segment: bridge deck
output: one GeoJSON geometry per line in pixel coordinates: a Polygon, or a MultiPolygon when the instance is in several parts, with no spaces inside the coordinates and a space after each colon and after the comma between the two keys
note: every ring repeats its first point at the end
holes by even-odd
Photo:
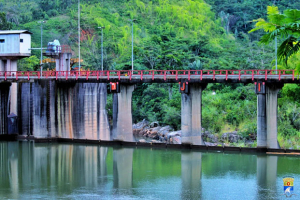
{"type": "Polygon", "coordinates": [[[132,83],[172,83],[184,81],[194,83],[223,83],[227,82],[232,83],[250,83],[258,81],[270,82],[277,83],[275,82],[288,83],[300,83],[298,74],[295,74],[294,70],[145,70],[125,71],[127,70],[117,71],[113,70],[111,71],[42,71],[42,75],[40,71],[16,71],[0,72],[0,82],[27,82],[37,80],[49,80],[87,82],[101,82],[105,83],[109,82],[132,83]]]}

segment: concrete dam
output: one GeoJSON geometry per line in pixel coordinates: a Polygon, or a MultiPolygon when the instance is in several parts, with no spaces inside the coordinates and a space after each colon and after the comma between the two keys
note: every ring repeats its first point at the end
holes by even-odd
{"type": "MultiPolygon", "coordinates": [[[[32,136],[36,138],[67,138],[71,139],[110,140],[110,129],[106,110],[107,84],[103,83],[71,83],[43,80],[35,80],[34,82],[26,83],[18,83],[17,108],[18,123],[19,135],[24,137],[28,136],[32,136]]],[[[7,134],[7,117],[9,113],[11,102],[9,102],[10,96],[10,84],[5,83],[1,83],[0,95],[1,107],[0,113],[1,123],[0,128],[2,134],[7,134]]]]}

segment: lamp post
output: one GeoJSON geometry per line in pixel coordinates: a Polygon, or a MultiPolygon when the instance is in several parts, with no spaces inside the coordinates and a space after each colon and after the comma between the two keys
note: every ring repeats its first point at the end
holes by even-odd
{"type": "Polygon", "coordinates": [[[132,72],[133,70],[133,22],[137,20],[135,19],[130,20],[132,19],[128,20],[132,22],[132,72]]]}
{"type": "Polygon", "coordinates": [[[80,0],[78,0],[78,46],[79,60],[78,59],[79,66],[78,70],[79,72],[81,67],[80,62],[80,0]]]}
{"type": "Polygon", "coordinates": [[[101,29],[101,68],[103,72],[103,29],[105,29],[105,27],[97,27],[101,29]]]}
{"type": "Polygon", "coordinates": [[[43,60],[42,51],[42,42],[43,28],[43,23],[45,23],[45,21],[40,21],[37,23],[41,23],[41,55],[40,62],[40,66],[41,70],[40,68],[41,72],[41,78],[42,76],[42,67],[43,69],[42,64],[42,58],[43,60]]]}

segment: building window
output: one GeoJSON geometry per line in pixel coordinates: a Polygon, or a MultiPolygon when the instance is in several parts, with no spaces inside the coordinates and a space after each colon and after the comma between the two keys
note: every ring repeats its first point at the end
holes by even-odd
{"type": "Polygon", "coordinates": [[[20,43],[23,43],[23,39],[20,39],[20,43]]]}
{"type": "Polygon", "coordinates": [[[5,43],[5,39],[0,39],[0,43],[5,43]]]}

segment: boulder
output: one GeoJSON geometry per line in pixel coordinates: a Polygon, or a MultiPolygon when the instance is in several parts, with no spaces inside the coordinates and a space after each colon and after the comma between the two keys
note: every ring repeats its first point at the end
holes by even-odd
{"type": "Polygon", "coordinates": [[[233,132],[224,133],[221,137],[221,141],[223,142],[227,142],[227,141],[231,143],[235,143],[238,142],[238,141],[243,139],[244,138],[240,135],[239,135],[237,131],[233,131],[233,132]]]}
{"type": "Polygon", "coordinates": [[[208,131],[203,131],[202,133],[202,137],[203,141],[214,143],[217,143],[218,141],[218,137],[216,135],[212,134],[208,131]]]}
{"type": "Polygon", "coordinates": [[[140,139],[139,142],[144,143],[146,143],[146,140],[144,139],[140,139]]]}
{"type": "Polygon", "coordinates": [[[155,121],[157,122],[153,122],[150,124],[150,128],[158,127],[159,126],[159,122],[155,121]]]}

